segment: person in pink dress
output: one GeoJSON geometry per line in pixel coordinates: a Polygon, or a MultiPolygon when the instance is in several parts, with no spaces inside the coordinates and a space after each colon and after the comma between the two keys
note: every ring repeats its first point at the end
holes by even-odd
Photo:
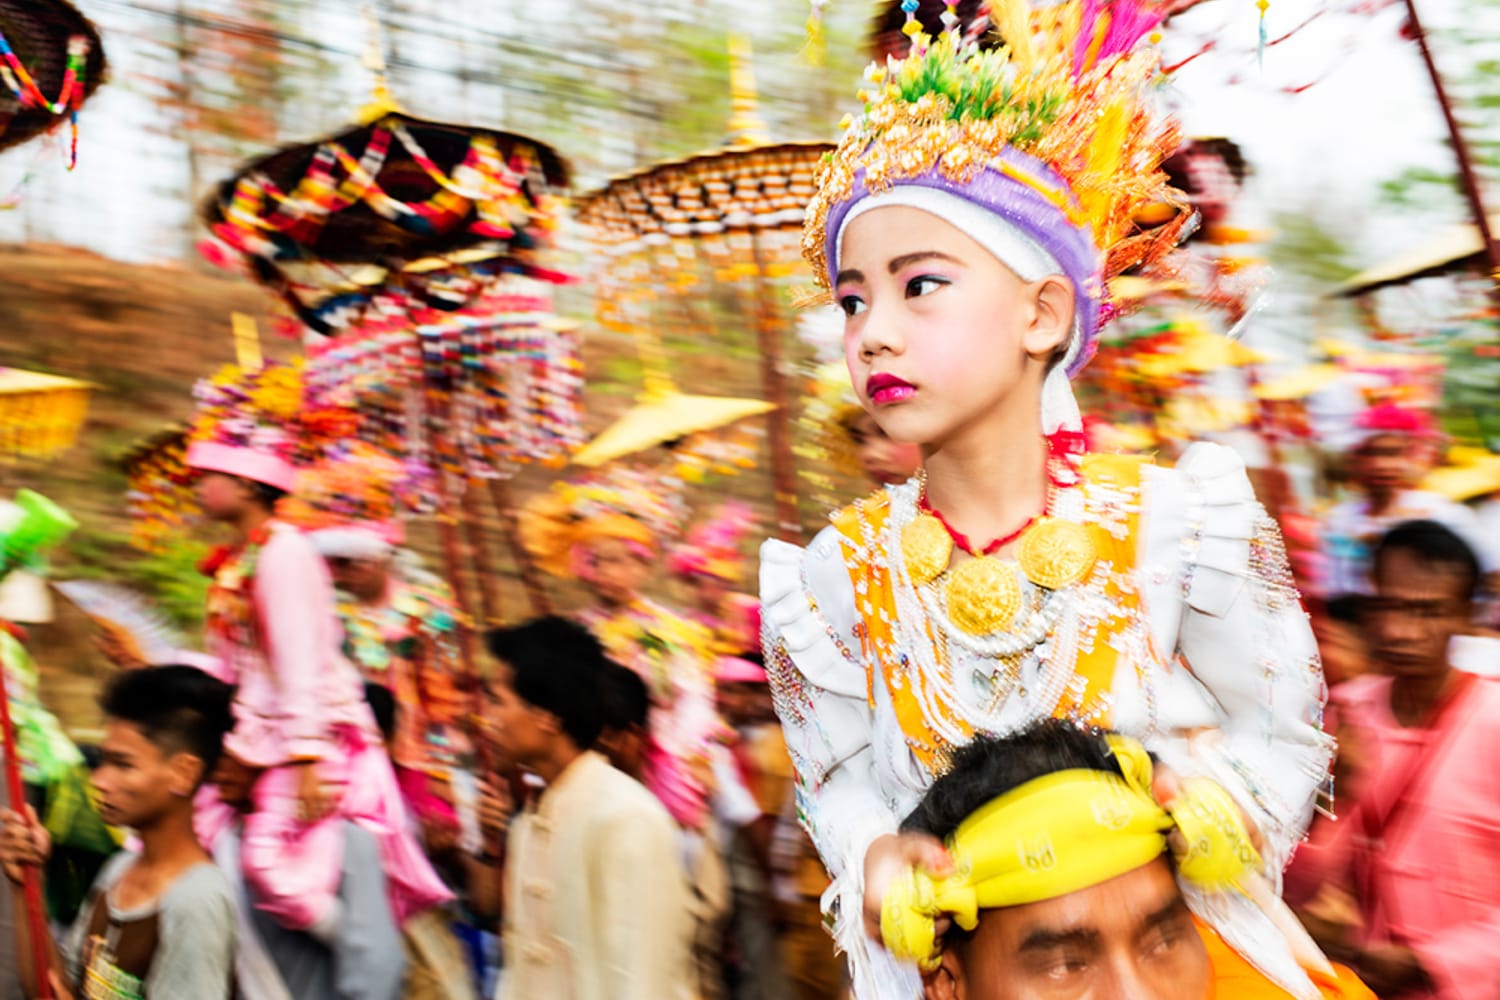
{"type": "MultiPolygon", "coordinates": [[[[331,428],[303,406],[297,368],[272,365],[247,375],[234,372],[198,386],[199,412],[186,458],[205,515],[232,528],[236,541],[214,553],[203,567],[211,579],[205,626],[206,644],[220,678],[236,686],[233,730],[225,740],[225,754],[259,775],[253,790],[253,810],[244,820],[240,855],[245,877],[263,910],[283,926],[327,940],[337,932],[340,917],[337,893],[345,819],[367,828],[377,838],[396,922],[452,899],[412,835],[395,777],[356,669],[341,651],[342,638],[329,571],[310,539],[275,517],[276,506],[292,486],[297,466],[318,430],[331,428]]],[[[210,846],[230,818],[220,804],[210,801],[200,813],[199,836],[210,846]]]]}
{"type": "Polygon", "coordinates": [[[1287,873],[1287,900],[1319,915],[1308,921],[1333,956],[1347,959],[1379,996],[1392,1000],[1473,1000],[1500,996],[1500,731],[1492,721],[1500,715],[1500,681],[1457,670],[1449,654],[1450,640],[1471,628],[1481,565],[1465,542],[1451,529],[1434,521],[1411,521],[1396,526],[1376,545],[1373,562],[1376,591],[1367,610],[1372,653],[1379,670],[1334,688],[1329,713],[1338,717],[1340,747],[1350,771],[1338,820],[1320,819],[1287,873]],[[1341,891],[1354,900],[1353,913],[1330,916],[1329,895],[1341,891]]]}

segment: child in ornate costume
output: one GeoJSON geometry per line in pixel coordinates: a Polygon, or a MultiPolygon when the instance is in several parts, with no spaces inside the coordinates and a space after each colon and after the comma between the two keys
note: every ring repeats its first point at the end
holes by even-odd
{"type": "MultiPolygon", "coordinates": [[[[940,871],[951,863],[937,841],[897,829],[956,749],[978,735],[1003,735],[1052,714],[1138,736],[1176,777],[1209,779],[1231,795],[1222,823],[1248,821],[1262,843],[1261,885],[1275,883],[1326,778],[1332,743],[1318,727],[1323,685],[1312,636],[1287,571],[1279,534],[1254,497],[1240,460],[1228,449],[1198,444],[1171,470],[1132,457],[1088,454],[1069,379],[1086,361],[1100,325],[1112,315],[1107,279],[1165,254],[1190,222],[1187,212],[1155,231],[1139,231],[1131,216],[1142,203],[1174,199],[1157,168],[1176,131],[1147,104],[1160,61],[1143,39],[1160,21],[1163,9],[1135,1],[1069,0],[1029,13],[1022,2],[991,5],[1008,48],[985,54],[952,38],[915,35],[911,57],[871,73],[865,108],[821,172],[804,239],[808,260],[846,313],[845,354],[859,399],[892,438],[921,444],[925,474],[846,508],[806,550],[772,540],[763,547],[762,586],[768,669],[797,769],[803,816],[835,881],[825,901],[861,1000],[908,1000],[919,992],[916,968],[875,944],[885,892],[915,866],[940,871]]],[[[1281,989],[1299,997],[1318,995],[1269,910],[1241,892],[1184,887],[1193,909],[1281,989]]]]}
{"type": "MultiPolygon", "coordinates": [[[[205,514],[236,529],[237,542],[217,552],[204,567],[212,577],[205,628],[208,652],[220,663],[220,678],[236,685],[235,728],[225,740],[225,752],[261,773],[254,787],[254,811],[244,822],[241,855],[246,878],[264,910],[285,926],[331,938],[340,920],[337,897],[344,819],[367,827],[378,840],[397,923],[451,898],[410,833],[402,799],[356,669],[340,651],[342,639],[329,572],[313,545],[297,528],[275,517],[275,506],[294,485],[296,470],[323,441],[338,440],[352,430],[342,412],[313,410],[306,406],[298,367],[270,365],[247,375],[233,369],[197,388],[199,410],[185,462],[198,474],[198,497],[205,514]]],[[[228,818],[215,802],[200,816],[200,834],[209,845],[228,818]]]]}
{"type": "Polygon", "coordinates": [[[463,724],[477,680],[467,675],[459,643],[460,612],[448,585],[417,567],[401,564],[399,547],[405,535],[397,511],[407,473],[402,463],[359,441],[339,444],[317,467],[300,473],[293,496],[282,508],[282,515],[304,529],[326,561],[338,591],[337,612],[344,632],[343,651],[368,682],[390,690],[398,707],[390,753],[409,808],[426,824],[458,825],[449,786],[459,769],[469,766],[472,750],[463,724]]]}

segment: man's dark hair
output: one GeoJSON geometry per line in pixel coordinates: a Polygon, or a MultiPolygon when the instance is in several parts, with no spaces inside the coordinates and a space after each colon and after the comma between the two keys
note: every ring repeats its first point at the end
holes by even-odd
{"type": "Polygon", "coordinates": [[[389,741],[393,738],[395,732],[397,705],[393,692],[385,686],[367,681],[364,685],[364,692],[378,728],[384,740],[389,741]]]}
{"type": "Polygon", "coordinates": [[[606,668],[604,682],[601,686],[604,706],[604,727],[609,730],[622,731],[634,727],[645,728],[648,724],[650,701],[648,688],[644,680],[636,671],[611,661],[606,668]]]}
{"type": "Polygon", "coordinates": [[[288,495],[286,491],[271,485],[252,480],[247,480],[250,484],[254,498],[267,509],[274,512],[281,500],[288,495]]]}
{"type": "Polygon", "coordinates": [[[565,732],[581,750],[594,746],[606,719],[603,691],[607,671],[612,665],[599,642],[582,624],[551,615],[511,627],[492,629],[485,637],[490,654],[512,668],[512,689],[527,703],[558,716],[565,732]]]}
{"type": "Polygon", "coordinates": [[[136,726],[150,742],[165,754],[187,753],[202,760],[204,780],[214,769],[222,751],[223,737],[234,727],[231,706],[234,688],[194,667],[171,665],[122,672],[110,682],[99,701],[106,717],[136,726]]]}
{"type": "Polygon", "coordinates": [[[1121,775],[1120,767],[1102,732],[1086,730],[1066,720],[1043,719],[1005,738],[979,737],[954,754],[951,769],[932,784],[917,807],[902,824],[903,831],[927,833],[944,841],[953,834],[964,820],[991,801],[1035,779],[1063,770],[1088,769],[1121,775]]]}
{"type": "Polygon", "coordinates": [[[1187,165],[1190,156],[1214,156],[1222,160],[1237,185],[1243,185],[1250,172],[1249,165],[1239,145],[1230,139],[1222,137],[1203,137],[1189,140],[1172,153],[1162,164],[1161,168],[1167,175],[1170,185],[1186,193],[1192,194],[1187,165]]]}
{"type": "Polygon", "coordinates": [[[1408,552],[1424,565],[1443,569],[1458,575],[1464,581],[1463,594],[1466,601],[1474,599],[1481,577],[1481,569],[1472,548],[1459,535],[1440,523],[1430,520],[1416,520],[1399,523],[1385,534],[1375,548],[1373,566],[1377,582],[1382,561],[1388,553],[1398,550],[1408,552]]]}

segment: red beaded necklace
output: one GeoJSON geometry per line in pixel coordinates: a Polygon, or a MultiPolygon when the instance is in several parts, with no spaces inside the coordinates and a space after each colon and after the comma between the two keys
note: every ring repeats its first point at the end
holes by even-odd
{"type": "Polygon", "coordinates": [[[933,507],[927,497],[925,471],[923,474],[917,504],[920,510],[936,519],[942,526],[956,547],[972,557],[990,556],[1022,536],[1039,518],[1050,513],[1056,491],[1062,487],[1076,482],[1076,475],[1069,457],[1083,452],[1082,434],[1068,431],[1059,431],[1047,438],[1049,450],[1047,467],[1048,489],[1043,511],[1029,518],[1016,529],[977,550],[967,536],[955,529],[938,509],[933,507]]]}
{"type": "Polygon", "coordinates": [[[1034,515],[1012,532],[994,540],[980,550],[976,550],[968,537],[953,527],[946,519],[943,514],[929,503],[924,487],[918,498],[918,506],[921,511],[934,517],[942,526],[948,534],[956,547],[970,556],[978,557],[991,555],[1018,538],[1035,523],[1039,515],[1034,515]]]}

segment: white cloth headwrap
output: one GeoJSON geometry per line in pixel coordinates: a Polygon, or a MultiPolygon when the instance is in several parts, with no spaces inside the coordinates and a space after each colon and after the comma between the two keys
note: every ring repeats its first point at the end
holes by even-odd
{"type": "MultiPolygon", "coordinates": [[[[862,199],[844,215],[835,243],[841,257],[843,236],[852,221],[868,211],[889,206],[904,206],[924,211],[949,223],[977,242],[1025,282],[1034,282],[1049,275],[1065,275],[1064,271],[1052,255],[1021,229],[998,215],[962,197],[936,188],[914,185],[898,185],[862,199]]],[[[1066,372],[1083,346],[1076,315],[1065,355],[1053,363],[1044,380],[1041,409],[1043,433],[1049,435],[1060,429],[1081,431],[1082,419],[1066,372]]]]}
{"type": "Polygon", "coordinates": [[[309,537],[317,550],[324,558],[347,559],[365,561],[382,561],[391,557],[397,549],[376,528],[356,524],[316,530],[309,533],[309,537]]]}

